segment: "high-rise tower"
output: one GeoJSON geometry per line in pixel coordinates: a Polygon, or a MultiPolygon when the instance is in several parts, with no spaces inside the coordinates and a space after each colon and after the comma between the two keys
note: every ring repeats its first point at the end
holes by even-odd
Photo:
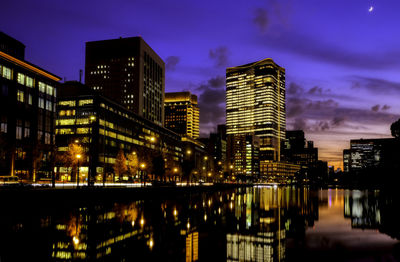
{"type": "MultiPolygon", "coordinates": [[[[285,101],[285,69],[276,64],[272,59],[268,58],[252,63],[235,67],[227,68],[226,73],[226,119],[228,140],[235,144],[239,144],[243,140],[243,136],[255,136],[259,138],[259,153],[258,157],[260,161],[280,161],[280,152],[281,142],[285,137],[286,120],[285,101]]],[[[255,157],[250,157],[248,153],[244,152],[231,152],[231,161],[235,162],[235,171],[240,173],[249,174],[255,174],[253,170],[249,172],[248,167],[255,164],[249,165],[245,163],[247,159],[238,159],[238,155],[245,156],[253,161],[255,157]],[[246,168],[246,172],[242,171],[246,168]]],[[[254,142],[240,148],[248,148],[249,153],[258,151],[250,148],[255,146],[254,142]]],[[[231,151],[238,147],[231,145],[231,151]]],[[[251,141],[255,139],[247,139],[247,141],[251,141]]]]}
{"type": "Polygon", "coordinates": [[[172,93],[165,93],[165,127],[181,135],[187,136],[196,139],[199,137],[199,109],[197,101],[197,96],[192,94],[189,92],[176,92],[172,93]]]}
{"type": "Polygon", "coordinates": [[[141,37],[131,37],[108,40],[89,42],[86,43],[85,82],[90,88],[98,91],[103,95],[125,106],[130,110],[159,125],[163,125],[164,117],[165,63],[141,37]]]}

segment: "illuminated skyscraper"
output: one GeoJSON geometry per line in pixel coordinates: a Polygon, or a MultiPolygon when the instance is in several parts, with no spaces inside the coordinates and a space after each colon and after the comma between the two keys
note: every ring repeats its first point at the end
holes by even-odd
{"type": "MultiPolygon", "coordinates": [[[[263,60],[240,66],[227,68],[226,73],[226,115],[227,129],[228,141],[239,144],[243,136],[256,136],[260,138],[259,153],[259,157],[260,161],[280,161],[280,152],[281,142],[285,137],[286,118],[285,105],[285,69],[279,66],[271,59],[268,58],[263,60]]],[[[235,172],[244,173],[248,175],[256,174],[254,169],[250,171],[246,168],[247,164],[242,161],[250,161],[248,154],[237,149],[235,152],[230,152],[231,160],[235,167],[235,172]],[[238,155],[246,155],[246,159],[238,159],[238,155]],[[242,172],[244,168],[247,172],[242,172]]],[[[236,147],[232,146],[228,146],[231,150],[236,147]]],[[[254,147],[251,145],[246,145],[246,147],[254,147]]]]}
{"type": "Polygon", "coordinates": [[[195,139],[199,137],[199,108],[197,102],[197,96],[192,94],[189,92],[176,92],[172,93],[165,93],[165,127],[181,135],[187,136],[195,139]]]}
{"type": "Polygon", "coordinates": [[[132,37],[90,42],[86,42],[85,82],[89,87],[100,92],[104,96],[118,102],[137,114],[159,125],[163,124],[164,113],[165,65],[163,61],[145,41],[140,37],[132,37]]]}

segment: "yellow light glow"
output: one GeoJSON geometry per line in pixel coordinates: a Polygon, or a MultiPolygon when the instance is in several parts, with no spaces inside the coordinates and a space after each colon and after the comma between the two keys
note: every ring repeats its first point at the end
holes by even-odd
{"type": "Polygon", "coordinates": [[[142,217],[140,221],[141,226],[145,225],[144,224],[144,219],[142,217]]]}
{"type": "Polygon", "coordinates": [[[190,224],[188,220],[187,225],[187,229],[190,229],[190,224]]]}
{"type": "Polygon", "coordinates": [[[175,216],[177,216],[178,213],[176,209],[174,209],[173,214],[175,216]]]}
{"type": "Polygon", "coordinates": [[[78,159],[80,159],[82,157],[81,154],[77,154],[76,157],[78,159]]]}
{"type": "Polygon", "coordinates": [[[80,244],[78,243],[80,242],[78,237],[74,236],[73,237],[73,243],[76,245],[80,244]]]}

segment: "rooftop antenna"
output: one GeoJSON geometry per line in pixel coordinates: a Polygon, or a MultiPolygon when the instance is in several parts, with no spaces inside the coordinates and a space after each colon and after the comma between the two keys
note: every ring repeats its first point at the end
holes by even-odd
{"type": "Polygon", "coordinates": [[[79,83],[82,83],[82,77],[83,71],[81,68],[79,71],[79,83]]]}

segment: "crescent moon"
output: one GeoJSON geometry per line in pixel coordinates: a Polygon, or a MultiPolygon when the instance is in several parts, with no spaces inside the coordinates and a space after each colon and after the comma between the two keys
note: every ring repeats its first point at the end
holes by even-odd
{"type": "Polygon", "coordinates": [[[374,10],[374,7],[372,6],[371,5],[368,11],[371,12],[374,10]]]}

